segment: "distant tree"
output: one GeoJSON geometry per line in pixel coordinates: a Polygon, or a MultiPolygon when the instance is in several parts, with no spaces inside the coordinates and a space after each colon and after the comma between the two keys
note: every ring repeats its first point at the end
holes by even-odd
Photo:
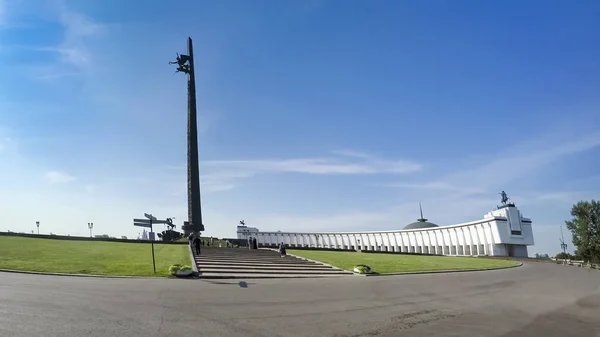
{"type": "Polygon", "coordinates": [[[571,232],[574,244],[576,248],[576,254],[586,261],[596,262],[600,261],[600,202],[594,200],[590,201],[580,201],[572,207],[571,214],[574,217],[570,220],[565,222],[567,227],[571,232]]]}
{"type": "Polygon", "coordinates": [[[573,259],[573,256],[571,254],[562,252],[558,254],[554,257],[557,259],[573,259]]]}
{"type": "Polygon", "coordinates": [[[171,229],[167,230],[161,232],[163,233],[158,233],[157,236],[166,242],[173,242],[178,240],[183,237],[183,233],[171,229]]]}
{"type": "Polygon", "coordinates": [[[547,254],[539,254],[537,253],[534,255],[535,259],[550,259],[549,255],[547,254]]]}

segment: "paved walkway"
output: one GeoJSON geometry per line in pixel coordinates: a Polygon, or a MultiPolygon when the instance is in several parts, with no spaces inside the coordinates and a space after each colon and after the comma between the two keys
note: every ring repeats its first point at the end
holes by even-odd
{"type": "Polygon", "coordinates": [[[248,280],[244,283],[237,280],[98,279],[0,273],[0,337],[11,337],[150,336],[392,336],[502,336],[595,337],[600,334],[600,272],[551,264],[531,263],[518,268],[485,272],[372,277],[352,277],[313,279],[280,279],[248,280]]]}

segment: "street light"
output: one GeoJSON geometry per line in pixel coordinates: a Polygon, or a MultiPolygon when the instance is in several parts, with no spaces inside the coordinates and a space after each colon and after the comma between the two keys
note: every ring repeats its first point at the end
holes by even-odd
{"type": "Polygon", "coordinates": [[[562,226],[560,226],[561,232],[561,238],[560,240],[561,244],[561,248],[563,251],[563,260],[564,264],[566,264],[566,260],[567,256],[566,253],[567,245],[564,241],[564,237],[563,233],[562,226]]]}
{"type": "Polygon", "coordinates": [[[37,231],[38,236],[39,234],[39,228],[40,222],[38,221],[36,221],[37,231]]]}
{"type": "Polygon", "coordinates": [[[88,228],[90,231],[90,239],[92,236],[93,223],[88,223],[88,228]]]}

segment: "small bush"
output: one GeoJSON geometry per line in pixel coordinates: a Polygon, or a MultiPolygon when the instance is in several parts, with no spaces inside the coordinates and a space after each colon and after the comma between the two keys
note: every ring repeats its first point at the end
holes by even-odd
{"type": "Polygon", "coordinates": [[[364,274],[370,274],[372,273],[372,269],[369,266],[365,265],[358,265],[354,267],[353,270],[355,273],[364,274]]]}
{"type": "Polygon", "coordinates": [[[192,270],[191,266],[186,266],[179,264],[175,264],[169,267],[169,273],[174,276],[179,272],[191,271],[192,270]]]}
{"type": "Polygon", "coordinates": [[[175,275],[178,271],[180,271],[183,266],[179,264],[174,264],[169,267],[169,272],[171,275],[175,275]]]}

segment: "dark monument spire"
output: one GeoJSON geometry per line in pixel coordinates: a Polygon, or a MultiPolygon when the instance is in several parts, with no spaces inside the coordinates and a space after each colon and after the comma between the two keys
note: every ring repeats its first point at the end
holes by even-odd
{"type": "Polygon", "coordinates": [[[419,201],[420,215],[421,216],[418,220],[417,218],[417,221],[421,222],[425,222],[429,219],[425,219],[423,216],[422,207],[421,208],[421,204],[419,201]]]}
{"type": "Polygon", "coordinates": [[[192,39],[188,37],[188,55],[177,55],[177,61],[168,63],[178,65],[176,72],[185,72],[188,76],[188,114],[187,137],[187,170],[188,204],[188,221],[184,223],[183,229],[186,236],[193,232],[196,233],[204,230],[201,211],[200,184],[198,161],[198,143],[197,120],[196,96],[194,64],[192,39]]]}

